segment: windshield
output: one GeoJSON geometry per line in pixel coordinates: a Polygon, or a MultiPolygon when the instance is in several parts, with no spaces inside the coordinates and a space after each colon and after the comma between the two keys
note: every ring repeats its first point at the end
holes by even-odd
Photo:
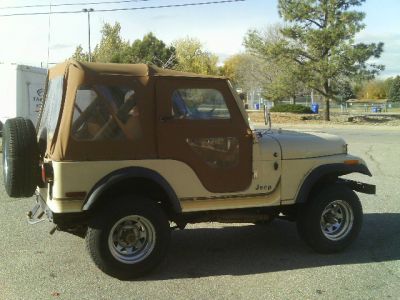
{"type": "Polygon", "coordinates": [[[249,119],[246,111],[244,105],[243,101],[242,101],[236,91],[236,90],[233,85],[231,81],[228,80],[228,84],[231,91],[243,117],[246,123],[246,124],[250,126],[249,121],[249,119]]]}
{"type": "Polygon", "coordinates": [[[38,133],[40,139],[47,140],[51,140],[55,132],[60,112],[62,98],[63,88],[63,76],[61,75],[54,78],[49,81],[47,93],[43,103],[42,112],[38,133]]]}

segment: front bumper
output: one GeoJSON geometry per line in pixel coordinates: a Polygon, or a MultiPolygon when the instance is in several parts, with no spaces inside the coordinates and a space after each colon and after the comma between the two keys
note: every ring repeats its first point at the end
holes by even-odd
{"type": "Polygon", "coordinates": [[[338,183],[344,184],[346,185],[353,190],[361,193],[370,194],[376,194],[376,186],[374,185],[364,183],[356,181],[345,179],[340,178],[339,180],[338,178],[338,183]]]}

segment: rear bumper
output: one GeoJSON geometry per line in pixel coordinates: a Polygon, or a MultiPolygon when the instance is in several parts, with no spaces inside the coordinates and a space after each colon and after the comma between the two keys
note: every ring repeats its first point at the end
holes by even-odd
{"type": "Polygon", "coordinates": [[[51,187],[47,188],[38,188],[35,193],[45,202],[47,207],[55,214],[74,213],[78,213],[82,212],[82,208],[84,203],[84,199],[68,198],[60,198],[54,197],[51,187]]]}
{"type": "Polygon", "coordinates": [[[40,204],[41,208],[45,213],[48,219],[55,224],[60,228],[67,228],[74,227],[78,225],[86,224],[88,219],[88,212],[71,212],[59,213],[52,211],[50,207],[46,203],[45,201],[39,193],[36,193],[36,201],[40,204]]]}
{"type": "Polygon", "coordinates": [[[47,206],[45,201],[40,194],[36,190],[35,196],[36,194],[36,201],[40,206],[43,211],[46,215],[50,222],[51,221],[52,223],[53,219],[53,214],[50,208],[47,206]]]}
{"type": "Polygon", "coordinates": [[[338,182],[339,183],[347,185],[347,186],[353,190],[361,193],[370,194],[376,194],[376,186],[374,185],[364,183],[346,179],[339,179],[338,182]]]}

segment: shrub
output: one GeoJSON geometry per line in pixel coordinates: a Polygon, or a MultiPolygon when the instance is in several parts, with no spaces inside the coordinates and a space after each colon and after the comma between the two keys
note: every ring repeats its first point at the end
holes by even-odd
{"type": "Polygon", "coordinates": [[[302,114],[306,114],[313,113],[310,107],[302,105],[296,104],[284,104],[280,105],[277,105],[271,108],[270,111],[273,112],[285,112],[302,114]]]}

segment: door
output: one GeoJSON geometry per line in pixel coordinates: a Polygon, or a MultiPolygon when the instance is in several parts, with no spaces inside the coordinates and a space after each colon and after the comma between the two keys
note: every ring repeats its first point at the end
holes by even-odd
{"type": "Polygon", "coordinates": [[[252,177],[252,134],[241,112],[238,107],[226,81],[222,79],[202,79],[158,78],[156,85],[157,110],[158,149],[160,158],[177,160],[185,163],[193,169],[206,189],[211,192],[235,192],[242,191],[249,187],[252,177]]]}

